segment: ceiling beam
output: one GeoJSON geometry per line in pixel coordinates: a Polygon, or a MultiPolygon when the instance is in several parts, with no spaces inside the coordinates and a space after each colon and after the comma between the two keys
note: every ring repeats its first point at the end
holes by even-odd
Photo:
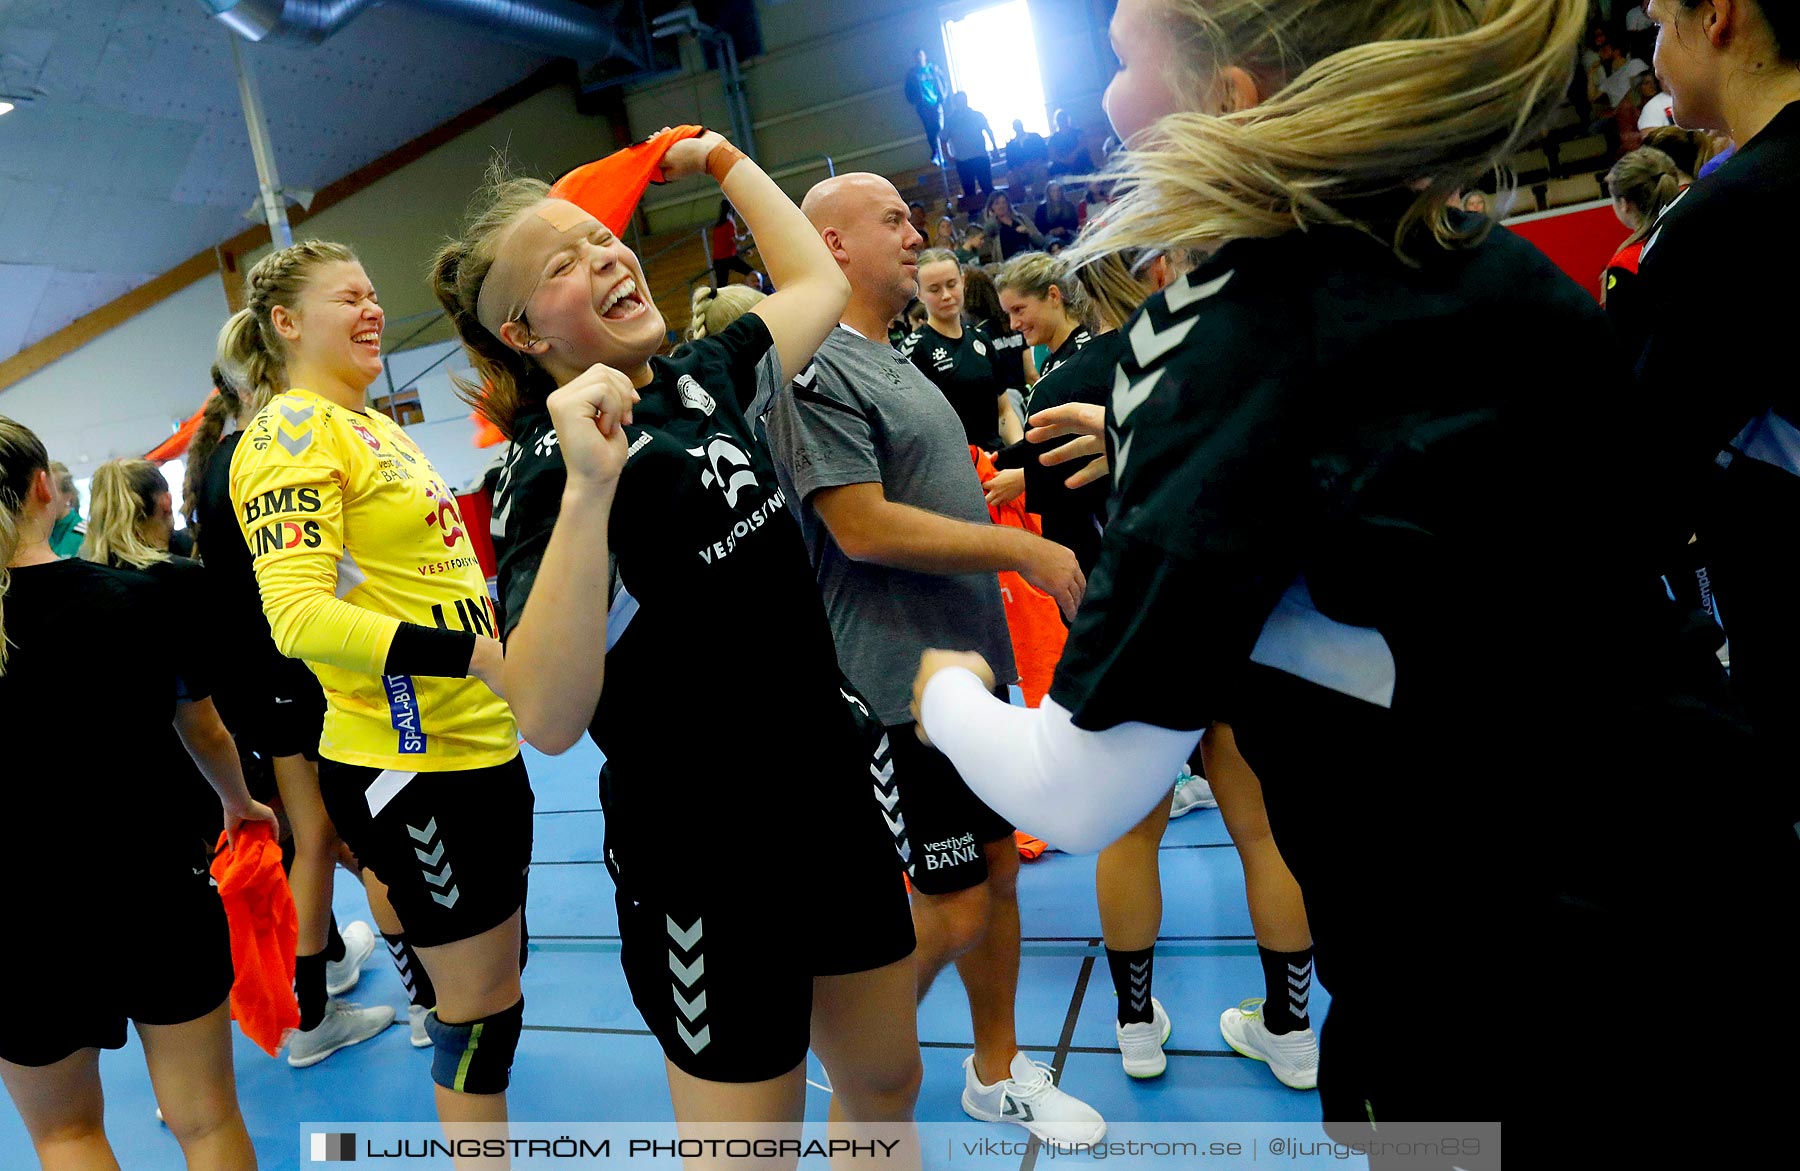
{"type": "MultiPolygon", "coordinates": [[[[242,306],[242,280],[238,259],[271,242],[268,225],[262,223],[200,253],[0,362],[0,392],[200,280],[217,274],[225,282],[227,301],[234,309],[242,306]]],[[[290,208],[290,216],[296,225],[343,201],[527,99],[559,83],[576,81],[572,63],[556,60],[499,93],[355,171],[319,189],[309,209],[290,208]]]]}

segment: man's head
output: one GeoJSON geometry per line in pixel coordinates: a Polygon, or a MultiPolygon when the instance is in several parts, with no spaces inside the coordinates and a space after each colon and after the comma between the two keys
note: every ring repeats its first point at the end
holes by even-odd
{"type": "Polygon", "coordinates": [[[852,286],[852,299],[880,309],[883,318],[898,314],[916,294],[916,256],[926,240],[910,221],[908,204],[886,178],[868,173],[850,173],[825,180],[811,188],[800,206],[835,257],[852,286]]]}

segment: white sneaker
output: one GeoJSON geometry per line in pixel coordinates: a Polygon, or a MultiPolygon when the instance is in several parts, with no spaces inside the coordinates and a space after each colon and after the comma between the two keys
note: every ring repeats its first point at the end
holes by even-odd
{"type": "Polygon", "coordinates": [[[1051,1065],[1031,1060],[1022,1051],[1012,1058],[1008,1078],[993,1086],[982,1085],[975,1072],[973,1055],[965,1059],[965,1088],[961,1099],[964,1112],[980,1121],[1017,1123],[1046,1142],[1066,1146],[1099,1142],[1106,1133],[1106,1123],[1094,1108],[1055,1087],[1051,1065]]]}
{"type": "Polygon", "coordinates": [[[1217,809],[1218,803],[1206,779],[1195,775],[1184,764],[1176,782],[1171,804],[1170,818],[1178,818],[1197,809],[1217,809]]]}
{"type": "Polygon", "coordinates": [[[410,1041],[413,1047],[418,1048],[432,1047],[434,1043],[425,1027],[426,1017],[430,1010],[421,1005],[409,1005],[408,1012],[410,1031],[410,1041]]]}
{"type": "Polygon", "coordinates": [[[320,1062],[340,1049],[370,1039],[385,1029],[393,1022],[395,1015],[392,1006],[380,1005],[366,1008],[344,1001],[328,1000],[324,1016],[313,1030],[293,1032],[289,1042],[288,1064],[296,1068],[304,1068],[320,1062]]]}
{"type": "Polygon", "coordinates": [[[1225,1010],[1220,1019],[1220,1031],[1226,1042],[1240,1055],[1267,1063],[1277,1079],[1290,1088],[1308,1091],[1317,1088],[1318,1048],[1315,1033],[1310,1027],[1278,1036],[1269,1033],[1261,1013],[1263,997],[1245,999],[1238,1007],[1225,1010]]]}
{"type": "Polygon", "coordinates": [[[354,921],[340,932],[346,949],[344,958],[326,964],[326,990],[328,996],[336,997],[354,988],[359,981],[361,966],[375,950],[375,934],[365,921],[354,921]]]}
{"type": "Polygon", "coordinates": [[[1130,1024],[1115,1024],[1116,1035],[1125,1073],[1134,1078],[1152,1078],[1162,1075],[1166,1068],[1166,1058],[1161,1047],[1167,1042],[1172,1031],[1172,1022],[1159,1001],[1152,996],[1153,1019],[1149,1022],[1137,1022],[1130,1024]]]}

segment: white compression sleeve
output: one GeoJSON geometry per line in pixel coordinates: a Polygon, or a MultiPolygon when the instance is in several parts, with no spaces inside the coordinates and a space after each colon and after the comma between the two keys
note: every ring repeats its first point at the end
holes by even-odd
{"type": "Polygon", "coordinates": [[[973,792],[1003,817],[1067,853],[1096,853],[1130,830],[1161,800],[1167,801],[1177,774],[1200,739],[1201,730],[1180,731],[1132,721],[1097,733],[1075,727],[1069,712],[1047,697],[1038,709],[1017,708],[991,695],[978,677],[964,668],[940,670],[928,683],[921,706],[921,722],[932,743],[949,757],[973,792]]]}

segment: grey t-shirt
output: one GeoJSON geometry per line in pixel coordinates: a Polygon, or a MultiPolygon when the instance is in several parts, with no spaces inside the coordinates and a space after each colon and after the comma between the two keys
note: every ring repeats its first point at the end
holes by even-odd
{"type": "Polygon", "coordinates": [[[766,417],[767,435],[782,488],[798,516],[834,635],[841,667],[853,685],[870,700],[880,721],[889,726],[910,721],[911,686],[924,648],[975,650],[986,658],[1003,684],[1018,679],[998,579],[993,572],[945,576],[917,573],[853,560],[846,556],[812,507],[812,494],[823,488],[879,481],[887,499],[968,522],[991,523],[960,419],[944,395],[894,348],[839,327],[823,342],[812,363],[778,394],[766,417]]]}

